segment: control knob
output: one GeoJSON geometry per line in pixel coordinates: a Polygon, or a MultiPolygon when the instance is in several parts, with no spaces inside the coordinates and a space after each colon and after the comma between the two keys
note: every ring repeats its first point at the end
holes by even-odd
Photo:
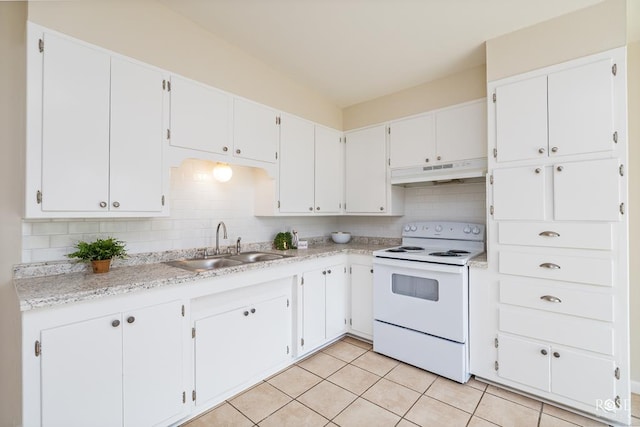
{"type": "Polygon", "coordinates": [[[416,230],[417,232],[417,226],[413,225],[410,227],[411,231],[415,232],[416,230]]]}
{"type": "Polygon", "coordinates": [[[470,225],[469,227],[468,225],[464,227],[463,232],[466,234],[470,233],[471,231],[470,225]]]}
{"type": "Polygon", "coordinates": [[[437,232],[441,232],[443,229],[444,228],[440,225],[438,225],[435,227],[435,231],[437,232]]]}
{"type": "Polygon", "coordinates": [[[478,234],[480,233],[480,228],[476,226],[472,229],[472,233],[477,235],[478,234]]]}
{"type": "Polygon", "coordinates": [[[406,225],[404,228],[405,233],[406,232],[410,231],[411,227],[410,225],[406,225]]]}

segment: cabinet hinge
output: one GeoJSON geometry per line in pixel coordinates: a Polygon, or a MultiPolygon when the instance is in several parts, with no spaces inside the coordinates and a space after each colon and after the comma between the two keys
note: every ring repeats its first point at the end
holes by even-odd
{"type": "Polygon", "coordinates": [[[36,339],[34,348],[35,352],[35,356],[38,357],[40,356],[42,348],[41,349],[41,344],[39,340],[37,340],[36,339]]]}
{"type": "Polygon", "coordinates": [[[621,164],[619,167],[619,172],[620,176],[624,176],[624,165],[621,164]]]}
{"type": "Polygon", "coordinates": [[[40,52],[41,54],[44,50],[44,41],[41,37],[38,42],[39,53],[40,52]]]}
{"type": "Polygon", "coordinates": [[[499,341],[497,337],[494,340],[494,347],[497,348],[499,347],[499,341]]]}
{"type": "Polygon", "coordinates": [[[196,392],[194,389],[192,392],[192,401],[194,401],[195,403],[196,399],[196,392]]]}
{"type": "Polygon", "coordinates": [[[286,307],[289,307],[290,306],[290,302],[288,298],[286,301],[286,307]]]}
{"type": "Polygon", "coordinates": [[[345,136],[344,136],[343,141],[346,145],[347,139],[347,137],[345,136]]]}
{"type": "Polygon", "coordinates": [[[171,81],[167,81],[167,91],[169,91],[170,93],[171,89],[171,81]]]}
{"type": "Polygon", "coordinates": [[[493,103],[496,103],[497,97],[495,91],[492,95],[492,99],[493,103]]]}
{"type": "Polygon", "coordinates": [[[183,404],[186,403],[186,393],[187,392],[183,391],[182,396],[182,402],[183,404]]]}
{"type": "Polygon", "coordinates": [[[494,179],[493,175],[490,175],[490,184],[492,185],[494,183],[494,179]]]}
{"type": "Polygon", "coordinates": [[[281,205],[280,201],[278,199],[277,204],[277,208],[279,209],[281,205]]]}
{"type": "Polygon", "coordinates": [[[280,125],[281,123],[281,118],[280,116],[276,116],[275,121],[276,121],[276,125],[280,125]]]}
{"type": "Polygon", "coordinates": [[[278,152],[275,152],[275,158],[277,161],[278,157],[278,152]]]}
{"type": "Polygon", "coordinates": [[[289,354],[290,353],[290,349],[288,345],[286,347],[286,354],[289,354]]]}
{"type": "Polygon", "coordinates": [[[39,189],[36,194],[36,200],[37,204],[41,204],[42,202],[42,193],[39,189]]]}
{"type": "Polygon", "coordinates": [[[389,126],[387,129],[388,134],[390,135],[391,131],[391,127],[389,126]]]}
{"type": "Polygon", "coordinates": [[[621,406],[621,399],[619,395],[617,396],[616,396],[614,400],[616,407],[616,408],[620,408],[621,406]]]}
{"type": "Polygon", "coordinates": [[[185,307],[183,304],[181,307],[181,314],[183,318],[185,315],[185,307]]]}
{"type": "Polygon", "coordinates": [[[388,164],[390,167],[390,157],[388,160],[388,164]]]}
{"type": "Polygon", "coordinates": [[[494,148],[493,151],[493,157],[497,159],[497,148],[494,148]]]}
{"type": "Polygon", "coordinates": [[[302,276],[301,279],[301,283],[299,284],[304,285],[304,276],[302,276]]]}
{"type": "Polygon", "coordinates": [[[165,206],[165,195],[162,195],[161,198],[161,205],[164,206],[165,206]]]}
{"type": "Polygon", "coordinates": [[[494,207],[492,204],[490,207],[490,214],[493,215],[494,215],[494,207]]]}
{"type": "Polygon", "coordinates": [[[345,275],[347,273],[347,269],[345,265],[344,270],[345,275]]]}
{"type": "Polygon", "coordinates": [[[300,343],[301,341],[301,346],[304,346],[304,338],[301,338],[300,343]]]}
{"type": "Polygon", "coordinates": [[[615,77],[617,74],[617,64],[613,64],[612,69],[612,73],[615,77]]]}
{"type": "Polygon", "coordinates": [[[625,207],[624,203],[620,203],[619,209],[621,214],[625,214],[625,207]]]}
{"type": "Polygon", "coordinates": [[[352,326],[352,318],[350,318],[349,321],[349,325],[352,326]]]}
{"type": "Polygon", "coordinates": [[[171,133],[170,129],[167,129],[166,136],[167,139],[170,139],[171,137],[171,133]]]}
{"type": "Polygon", "coordinates": [[[352,274],[352,268],[350,265],[349,270],[349,274],[352,274]]]}
{"type": "Polygon", "coordinates": [[[618,141],[618,133],[616,130],[613,134],[613,139],[614,143],[617,143],[618,141]]]}
{"type": "Polygon", "coordinates": [[[192,338],[195,338],[196,336],[196,330],[194,326],[192,329],[192,338]]]}
{"type": "Polygon", "coordinates": [[[614,375],[617,380],[621,379],[620,378],[620,368],[618,367],[617,366],[614,372],[614,375]]]}
{"type": "Polygon", "coordinates": [[[166,80],[163,79],[162,82],[162,89],[165,90],[166,90],[166,82],[167,84],[166,80]]]}
{"type": "Polygon", "coordinates": [[[497,371],[499,370],[499,365],[498,361],[495,361],[494,364],[494,370],[497,371]]]}

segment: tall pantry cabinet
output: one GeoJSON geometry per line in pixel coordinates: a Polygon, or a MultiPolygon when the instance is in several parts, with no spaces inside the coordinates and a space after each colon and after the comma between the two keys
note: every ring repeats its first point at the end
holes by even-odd
{"type": "Polygon", "coordinates": [[[472,273],[479,276],[471,288],[471,311],[472,371],[475,375],[581,411],[589,415],[625,424],[630,422],[628,231],[627,200],[626,49],[621,48],[488,83],[489,154],[488,217],[488,271],[472,273]]]}

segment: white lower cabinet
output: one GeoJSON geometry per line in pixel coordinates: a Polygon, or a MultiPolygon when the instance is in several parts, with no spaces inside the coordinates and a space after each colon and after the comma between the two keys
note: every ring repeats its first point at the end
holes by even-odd
{"type": "Polygon", "coordinates": [[[371,340],[373,337],[373,268],[370,257],[367,261],[362,260],[362,263],[352,263],[350,267],[351,277],[351,299],[350,332],[363,338],[371,340]]]}
{"type": "Polygon", "coordinates": [[[210,405],[214,399],[223,399],[234,391],[262,378],[272,370],[284,364],[292,357],[291,347],[291,320],[290,287],[276,287],[275,292],[265,292],[264,285],[260,295],[253,296],[249,293],[242,293],[220,306],[213,306],[209,311],[208,315],[198,316],[194,323],[194,348],[195,388],[192,398],[197,406],[210,405]]]}
{"type": "Polygon", "coordinates": [[[305,354],[344,333],[346,329],[346,292],[347,288],[346,265],[342,263],[338,263],[328,266],[306,271],[301,275],[300,282],[298,286],[299,326],[298,355],[305,354]]]}
{"type": "MultiPolygon", "coordinates": [[[[186,407],[183,401],[183,321],[181,300],[166,303],[63,325],[41,331],[38,345],[40,349],[41,393],[41,426],[113,426],[117,425],[132,426],[166,424],[183,414],[186,407]]],[[[25,420],[25,425],[35,425],[37,420],[25,420]]]]}

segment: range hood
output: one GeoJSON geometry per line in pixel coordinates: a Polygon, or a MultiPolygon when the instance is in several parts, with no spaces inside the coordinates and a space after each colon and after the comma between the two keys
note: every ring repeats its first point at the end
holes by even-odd
{"type": "Polygon", "coordinates": [[[391,170],[391,184],[396,185],[401,185],[425,182],[442,181],[446,181],[470,178],[485,177],[487,170],[487,158],[479,158],[475,159],[463,160],[430,166],[425,166],[409,168],[399,168],[391,170]]]}

